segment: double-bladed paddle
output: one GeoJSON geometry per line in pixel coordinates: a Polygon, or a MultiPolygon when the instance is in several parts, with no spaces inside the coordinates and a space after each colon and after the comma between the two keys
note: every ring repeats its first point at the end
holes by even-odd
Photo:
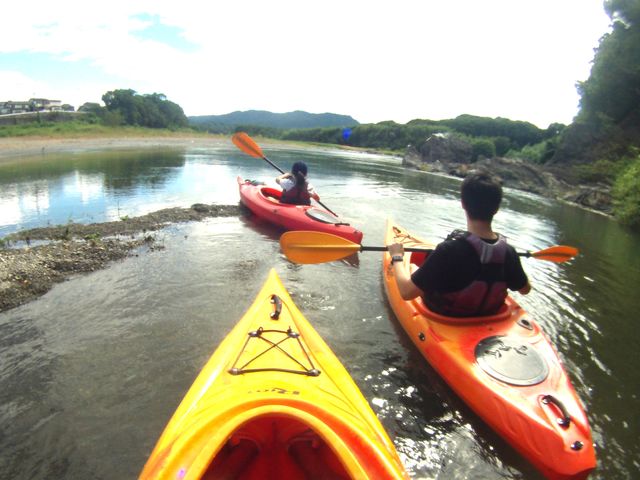
{"type": "MultiPolygon", "coordinates": [[[[368,251],[388,251],[386,246],[364,246],[335,235],[327,233],[308,231],[290,231],[284,233],[280,238],[281,249],[290,261],[302,264],[311,264],[328,262],[342,259],[354,253],[368,251]]],[[[538,251],[517,252],[519,256],[560,263],[571,259],[577,255],[578,251],[575,247],[565,246],[554,246],[538,251]]],[[[404,248],[404,252],[432,252],[432,249],[413,247],[404,248]]]]}
{"type": "MultiPolygon", "coordinates": [[[[281,173],[284,174],[285,172],[265,156],[259,145],[245,132],[237,132],[232,137],[232,142],[241,150],[247,154],[255,158],[261,158],[271,165],[281,173]]],[[[332,214],[337,217],[339,216],[320,201],[316,200],[319,204],[332,214]]]]}

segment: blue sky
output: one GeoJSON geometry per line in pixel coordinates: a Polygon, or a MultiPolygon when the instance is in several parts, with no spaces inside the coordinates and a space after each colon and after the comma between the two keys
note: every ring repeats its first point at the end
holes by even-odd
{"type": "Polygon", "coordinates": [[[100,102],[105,91],[128,87],[140,93],[162,93],[183,107],[187,115],[223,114],[238,110],[258,109],[280,112],[299,110],[347,114],[364,123],[392,120],[403,123],[415,118],[444,119],[465,113],[533,122],[543,128],[554,122],[570,123],[579,106],[575,83],[588,78],[595,46],[611,24],[599,0],[368,0],[325,0],[319,2],[292,0],[246,0],[242,2],[141,0],[109,2],[24,0],[3,6],[3,17],[15,19],[0,28],[0,101],[42,97],[60,100],[78,108],[83,102],[100,102]]]}

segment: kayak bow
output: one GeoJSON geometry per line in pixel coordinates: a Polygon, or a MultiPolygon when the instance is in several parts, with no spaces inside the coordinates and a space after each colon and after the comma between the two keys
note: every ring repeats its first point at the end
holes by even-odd
{"type": "Polygon", "coordinates": [[[352,379],[330,349],[294,304],[275,272],[271,270],[268,278],[253,304],[216,350],[195,381],[161,435],[142,472],[140,479],[184,479],[217,478],[262,479],[334,478],[339,479],[408,479],[393,445],[376,416],[352,379]]]}

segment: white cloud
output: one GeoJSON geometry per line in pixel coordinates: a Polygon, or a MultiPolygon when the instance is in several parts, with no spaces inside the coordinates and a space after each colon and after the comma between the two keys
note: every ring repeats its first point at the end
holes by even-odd
{"type": "Polygon", "coordinates": [[[48,92],[54,97],[55,92],[47,86],[46,82],[33,79],[17,71],[0,71],[0,91],[5,98],[0,99],[1,100],[6,100],[19,101],[26,100],[35,96],[37,92],[48,92]]]}
{"type": "MultiPolygon", "coordinates": [[[[83,92],[95,96],[80,101],[97,101],[106,89],[131,88],[142,93],[161,92],[182,106],[188,115],[221,113],[255,108],[279,112],[297,109],[348,114],[363,122],[391,119],[402,122],[415,118],[448,118],[467,113],[531,121],[543,127],[554,121],[568,123],[577,111],[576,81],[587,79],[594,48],[609,24],[600,0],[542,0],[430,1],[422,0],[350,2],[327,0],[322,2],[276,1],[213,2],[179,1],[110,2],[108,8],[98,8],[91,2],[24,1],[12,8],[12,14],[26,21],[0,30],[0,52],[40,52],[59,56],[69,62],[84,60],[107,78],[101,85],[85,86],[83,92]],[[198,47],[185,52],[162,42],[142,39],[136,34],[151,24],[139,14],[157,15],[163,23],[180,29],[185,39],[198,47]]],[[[69,79],[70,90],[79,90],[82,80],[69,79]]],[[[33,82],[48,82],[44,74],[33,82]]]]}

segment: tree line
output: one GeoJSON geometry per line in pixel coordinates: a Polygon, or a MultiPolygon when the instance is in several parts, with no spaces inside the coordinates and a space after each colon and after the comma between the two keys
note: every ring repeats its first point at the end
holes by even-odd
{"type": "MultiPolygon", "coordinates": [[[[454,119],[442,120],[432,120],[416,119],[404,124],[399,124],[393,121],[386,121],[373,124],[360,124],[349,127],[332,127],[301,129],[281,129],[251,125],[236,125],[232,131],[245,131],[253,135],[259,135],[286,140],[326,143],[403,152],[409,145],[418,146],[434,134],[445,134],[457,136],[471,144],[477,157],[482,156],[489,157],[506,155],[509,151],[519,151],[525,147],[549,141],[547,156],[551,155],[553,139],[566,127],[560,123],[553,124],[546,129],[541,129],[529,122],[515,121],[504,118],[492,118],[469,115],[461,115],[454,119]]],[[[229,125],[218,129],[210,127],[206,130],[215,133],[229,133],[229,125]]]]}
{"type": "Polygon", "coordinates": [[[567,167],[583,181],[603,183],[612,187],[615,214],[624,224],[640,228],[640,3],[636,0],[605,0],[604,7],[612,21],[611,31],[602,37],[596,50],[589,78],[577,85],[580,96],[580,110],[574,121],[560,136],[557,142],[557,150],[550,163],[558,166],[567,167]]]}
{"type": "Polygon", "coordinates": [[[120,89],[106,92],[102,97],[105,107],[95,103],[85,103],[78,110],[82,112],[88,112],[94,115],[104,124],[112,126],[127,125],[155,128],[175,129],[188,127],[188,120],[182,108],[177,104],[168,100],[165,95],[160,93],[146,94],[141,95],[130,89],[120,89]]]}

